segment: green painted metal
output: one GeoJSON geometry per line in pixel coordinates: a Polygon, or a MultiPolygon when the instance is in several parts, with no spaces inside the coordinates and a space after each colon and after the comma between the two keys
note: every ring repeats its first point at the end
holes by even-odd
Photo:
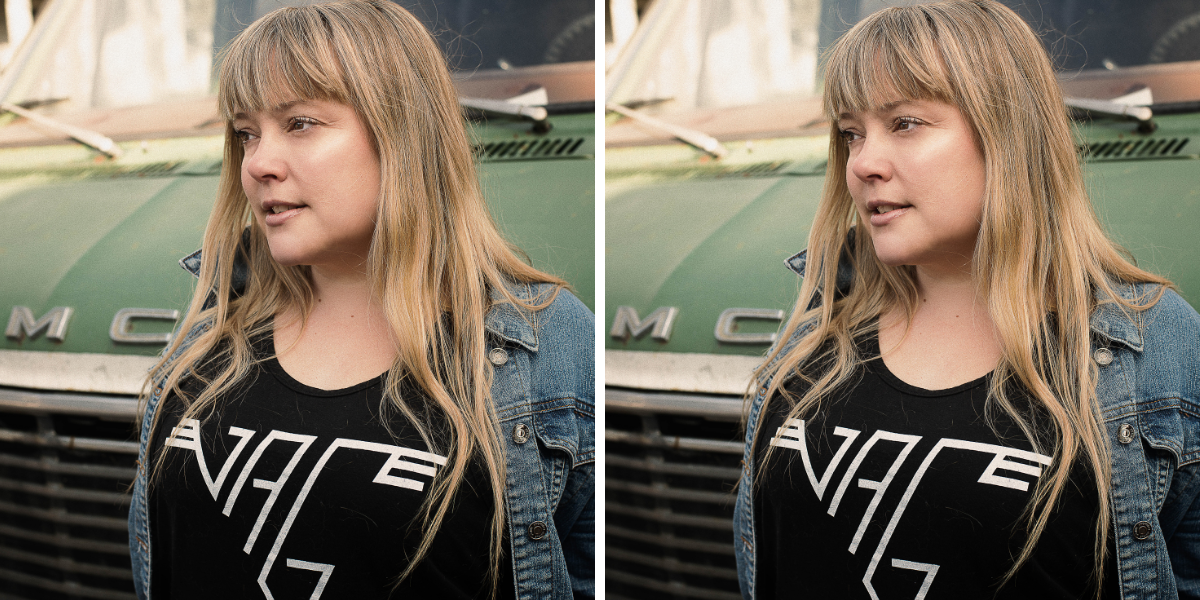
{"type": "MultiPolygon", "coordinates": [[[[116,312],[122,308],[185,308],[192,292],[193,278],[179,267],[177,260],[198,247],[217,187],[223,143],[221,136],[121,143],[125,156],[116,162],[98,159],[95,152],[74,144],[2,149],[0,155],[0,317],[6,324],[13,306],[28,306],[36,318],[57,305],[75,309],[64,342],[49,341],[45,335],[19,341],[3,338],[0,349],[154,355],[162,347],[114,344],[107,333],[116,312]]],[[[542,137],[529,132],[529,123],[495,120],[471,126],[478,145],[504,141],[537,142],[554,137],[574,139],[571,153],[480,161],[485,195],[502,230],[538,267],[567,279],[585,303],[594,307],[594,180],[595,158],[594,115],[588,114],[552,116],[554,130],[542,137]]],[[[137,333],[170,331],[171,322],[135,321],[137,333]]]]}
{"type": "MultiPolygon", "coordinates": [[[[679,310],[669,342],[654,341],[649,334],[623,341],[606,335],[606,348],[622,350],[757,355],[766,350],[766,344],[740,345],[719,343],[713,333],[720,313],[729,308],[772,308],[790,313],[800,281],[784,264],[785,259],[804,248],[824,180],[827,140],[826,136],[749,141],[725,142],[732,152],[725,161],[712,161],[682,144],[608,149],[606,153],[606,326],[611,329],[618,306],[632,306],[643,319],[658,307],[673,306],[679,310]],[[779,171],[760,176],[737,174],[735,166],[756,162],[787,161],[779,171]]],[[[1141,142],[1129,155],[1119,159],[1091,157],[1085,166],[1086,180],[1098,213],[1116,240],[1125,246],[1143,267],[1171,278],[1194,307],[1200,305],[1200,148],[1200,114],[1158,117],[1159,130],[1150,136],[1135,133],[1132,124],[1103,120],[1079,126],[1080,147],[1120,141],[1128,149],[1141,142]],[[1137,148],[1150,148],[1151,153],[1139,156],[1137,148]],[[1165,140],[1177,140],[1168,149],[1165,140]]],[[[776,321],[739,320],[739,333],[775,332],[776,321]]]]}

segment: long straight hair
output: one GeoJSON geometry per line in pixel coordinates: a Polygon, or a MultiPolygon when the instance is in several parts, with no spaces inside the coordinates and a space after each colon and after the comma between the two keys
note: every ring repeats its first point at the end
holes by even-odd
{"type": "Polygon", "coordinates": [[[1099,503],[1093,581],[1099,594],[1110,519],[1110,452],[1096,396],[1096,370],[1090,358],[1090,317],[1099,303],[1114,303],[1130,315],[1154,306],[1170,282],[1136,267],[1102,230],[1086,192],[1068,114],[1050,61],[1036,35],[1011,9],[990,0],[966,0],[883,9],[860,22],[837,42],[827,56],[823,107],[832,124],[827,175],[807,246],[808,260],[797,303],[779,339],[786,340],[803,327],[812,330],[793,346],[776,345],[754,375],[766,388],[767,402],[789,402],[789,419],[815,412],[833,390],[850,382],[866,358],[856,350],[854,339],[877,331],[877,318],[890,307],[902,307],[910,324],[919,300],[913,268],[888,266],[878,260],[867,227],[861,227],[846,181],[848,149],[836,126],[840,113],[867,111],[898,100],[935,100],[956,106],[974,129],[984,158],[986,179],[982,220],[972,260],[975,285],[992,318],[1003,351],[988,388],[987,415],[1005,414],[1014,421],[1038,452],[1052,452],[1053,463],[1038,480],[1025,511],[1027,541],[1001,583],[1006,583],[1031,555],[1077,464],[1094,475],[1099,503]],[[851,229],[858,233],[847,253],[856,274],[846,294],[836,294],[838,264],[851,229]],[[1154,282],[1132,301],[1122,298],[1117,284],[1154,282]],[[1017,409],[1013,386],[1023,388],[1036,408],[1033,414],[1017,409]],[[800,398],[786,392],[782,384],[799,376],[810,386],[800,398]],[[823,365],[815,374],[804,365],[823,365]]]}
{"type": "MultiPolygon", "coordinates": [[[[256,364],[249,340],[272,329],[274,316],[295,307],[306,321],[315,300],[308,266],[283,267],[273,260],[263,232],[254,219],[239,177],[244,151],[232,128],[233,115],[271,109],[291,100],[332,100],[352,107],[367,128],[380,158],[381,179],[375,230],[368,255],[368,276],[395,340],[399,355],[387,373],[383,408],[400,412],[414,425],[431,450],[447,454],[448,462],[434,479],[420,516],[423,538],[395,583],[407,577],[428,551],[472,460],[479,460],[489,477],[494,510],[491,528],[491,588],[498,582],[505,512],[505,464],[491,397],[492,368],[486,359],[485,312],[499,301],[532,311],[549,305],[566,283],[526,264],[500,235],[483,200],[465,121],[443,55],[419,20],[389,1],[341,2],[278,10],[253,23],[228,46],[220,70],[218,102],[226,127],[226,143],[218,193],[204,236],[202,265],[193,299],[179,329],[185,333],[202,324],[208,327],[187,347],[178,335],[148,377],[162,385],[161,396],[174,395],[185,404],[184,418],[204,419],[256,364]],[[400,392],[406,380],[425,395],[448,426],[431,432],[425,412],[413,410],[400,392]],[[553,283],[538,297],[521,300],[508,289],[511,284],[553,283]],[[242,294],[234,295],[234,260],[244,260],[250,273],[242,294]],[[191,397],[181,384],[195,379],[200,394],[191,397]]],[[[160,470],[165,452],[155,459],[150,482],[160,470]]]]}

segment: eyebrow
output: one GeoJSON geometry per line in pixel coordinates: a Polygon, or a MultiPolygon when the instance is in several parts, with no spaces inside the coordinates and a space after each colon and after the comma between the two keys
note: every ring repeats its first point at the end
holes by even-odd
{"type": "MultiPolygon", "coordinates": [[[[891,111],[903,104],[911,103],[911,100],[898,100],[886,103],[866,112],[875,112],[886,113],[891,111]]],[[[844,112],[839,115],[839,120],[846,119],[855,118],[855,113],[844,112]]]]}
{"type": "MultiPolygon", "coordinates": [[[[306,100],[299,100],[299,99],[282,103],[266,110],[266,112],[272,113],[276,113],[285,111],[296,105],[306,102],[306,100]]],[[[242,119],[249,119],[249,114],[242,112],[238,112],[233,115],[233,120],[242,119]]]]}

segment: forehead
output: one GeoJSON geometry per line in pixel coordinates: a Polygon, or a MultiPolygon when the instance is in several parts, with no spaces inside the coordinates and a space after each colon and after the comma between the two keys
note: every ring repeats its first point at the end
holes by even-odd
{"type": "Polygon", "coordinates": [[[259,108],[248,108],[237,111],[231,116],[232,120],[248,120],[263,116],[276,115],[287,112],[295,108],[302,107],[309,105],[312,101],[297,99],[286,100],[272,106],[267,106],[259,108]]]}

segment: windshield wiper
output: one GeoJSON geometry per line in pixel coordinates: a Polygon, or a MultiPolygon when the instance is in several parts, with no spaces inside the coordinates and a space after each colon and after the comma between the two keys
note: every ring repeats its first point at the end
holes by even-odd
{"type": "Polygon", "coordinates": [[[670,134],[678,139],[703,151],[718,159],[722,158],[728,154],[728,150],[717,140],[711,136],[698,131],[659,120],[617,103],[605,103],[606,110],[614,112],[635,120],[670,134]]]}
{"type": "Polygon", "coordinates": [[[459,102],[462,106],[490,113],[527,118],[533,122],[533,132],[538,133],[545,133],[551,130],[551,126],[547,119],[549,114],[545,106],[535,106],[517,103],[506,100],[498,100],[481,98],[459,97],[459,102]]]}
{"type": "Polygon", "coordinates": [[[0,111],[10,112],[46,127],[59,131],[80,142],[114,159],[121,157],[123,153],[112,139],[97,132],[63,123],[57,120],[25,109],[13,104],[0,102],[0,111]]]}
{"type": "Polygon", "coordinates": [[[1132,118],[1138,122],[1138,131],[1142,133],[1152,133],[1158,126],[1152,121],[1153,110],[1147,106],[1133,105],[1107,100],[1065,97],[1063,102],[1069,107],[1089,112],[1112,116],[1132,118]]]}

